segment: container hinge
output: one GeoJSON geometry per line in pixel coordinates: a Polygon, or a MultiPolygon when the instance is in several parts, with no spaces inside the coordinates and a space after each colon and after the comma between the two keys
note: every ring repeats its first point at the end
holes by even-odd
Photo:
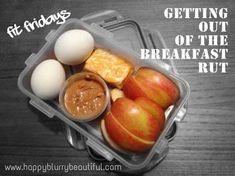
{"type": "Polygon", "coordinates": [[[118,16],[114,16],[109,18],[108,18],[104,20],[99,23],[100,26],[103,27],[109,26],[117,23],[121,21],[123,19],[118,16]]]}
{"type": "Polygon", "coordinates": [[[52,40],[53,36],[54,38],[55,30],[53,29],[51,30],[50,31],[47,35],[46,34],[45,40],[48,41],[52,40]]]}
{"type": "Polygon", "coordinates": [[[84,137],[78,132],[65,123],[64,124],[64,132],[67,140],[69,144],[73,147],[78,150],[84,150],[86,147],[84,141],[84,137]]]}
{"type": "Polygon", "coordinates": [[[38,100],[32,100],[32,98],[29,102],[30,104],[43,113],[50,118],[52,118],[54,115],[53,111],[50,106],[47,105],[41,102],[41,100],[37,101],[38,100]]]}
{"type": "Polygon", "coordinates": [[[90,23],[95,23],[102,27],[103,27],[117,23],[121,20],[123,19],[122,15],[117,12],[118,11],[112,10],[100,10],[102,11],[98,11],[88,14],[87,15],[82,17],[81,20],[87,23],[92,24],[90,23]]]}
{"type": "Polygon", "coordinates": [[[107,38],[113,38],[114,34],[107,30],[101,27],[97,24],[96,23],[92,23],[91,25],[93,28],[93,30],[96,30],[94,31],[100,35],[103,35],[107,38]]]}
{"type": "Polygon", "coordinates": [[[157,152],[160,156],[165,150],[166,152],[166,148],[168,148],[168,140],[166,139],[161,139],[161,140],[158,144],[155,151],[156,151],[156,154],[157,152]]]}
{"type": "Polygon", "coordinates": [[[180,122],[183,121],[187,113],[187,102],[179,111],[177,114],[175,118],[175,122],[176,121],[180,122]]]}
{"type": "MultiPolygon", "coordinates": [[[[161,34],[158,30],[151,30],[144,28],[144,32],[147,39],[148,46],[151,47],[148,49],[158,49],[167,48],[167,46],[164,39],[163,38],[161,34]]],[[[176,74],[178,74],[177,69],[175,68],[173,60],[169,59],[171,60],[162,61],[164,60],[157,60],[157,61],[162,63],[160,64],[163,68],[176,74]]]]}
{"type": "Polygon", "coordinates": [[[98,145],[92,140],[88,138],[86,142],[87,145],[91,148],[98,153],[107,160],[110,161],[114,160],[113,159],[113,155],[105,149],[99,145],[98,145]]]}
{"type": "Polygon", "coordinates": [[[25,61],[25,63],[27,66],[31,64],[32,62],[36,57],[35,58],[36,54],[34,53],[32,53],[25,61]]]}

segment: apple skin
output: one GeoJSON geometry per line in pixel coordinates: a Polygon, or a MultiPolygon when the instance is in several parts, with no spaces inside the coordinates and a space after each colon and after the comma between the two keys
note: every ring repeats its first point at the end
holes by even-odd
{"type": "MultiPolygon", "coordinates": [[[[161,107],[165,109],[171,105],[172,104],[171,97],[164,91],[159,87],[158,86],[154,86],[151,82],[146,81],[144,78],[140,77],[136,77],[134,78],[138,83],[139,81],[140,88],[145,91],[147,96],[144,96],[152,100],[156,103],[160,105],[161,107]]],[[[137,98],[140,97],[142,96],[138,96],[137,98]]]]}
{"type": "Polygon", "coordinates": [[[119,98],[112,104],[111,109],[111,113],[120,124],[131,133],[140,138],[151,141],[155,141],[157,138],[161,130],[161,127],[159,123],[157,118],[153,117],[152,114],[146,111],[140,106],[132,100],[127,98],[119,98]]]}
{"type": "Polygon", "coordinates": [[[139,84],[132,75],[130,75],[124,80],[123,87],[123,91],[125,95],[129,98],[133,100],[139,97],[147,97],[147,94],[142,89],[139,84]]]}
{"type": "Polygon", "coordinates": [[[111,145],[114,149],[118,151],[126,154],[131,154],[129,153],[116,144],[111,138],[106,129],[105,125],[105,121],[103,118],[101,121],[101,126],[100,124],[101,131],[105,140],[110,144],[108,145],[111,145]]]}
{"type": "Polygon", "coordinates": [[[165,117],[164,110],[160,107],[162,106],[160,106],[151,100],[145,97],[140,97],[134,100],[134,101],[146,111],[150,113],[154,117],[157,119],[161,128],[161,131],[164,127],[165,121],[165,117]]]}
{"type": "Polygon", "coordinates": [[[136,76],[139,77],[145,78],[146,81],[153,84],[154,86],[157,85],[169,94],[169,95],[172,99],[172,102],[176,102],[179,98],[180,92],[177,85],[171,80],[168,77],[161,73],[154,70],[148,68],[142,67],[137,72],[136,76]]]}
{"type": "MultiPolygon", "coordinates": [[[[119,146],[123,149],[127,151],[134,152],[143,152],[151,148],[154,143],[154,141],[148,141],[140,138],[136,136],[123,127],[115,118],[112,114],[113,113],[108,113],[108,114],[105,119],[105,127],[109,136],[113,142],[119,146]]],[[[111,141],[106,141],[109,142],[111,141]]]]}
{"type": "Polygon", "coordinates": [[[139,97],[146,97],[152,100],[156,103],[160,105],[163,109],[167,109],[170,105],[174,104],[180,97],[180,92],[178,86],[171,80],[168,77],[161,73],[157,71],[147,68],[142,67],[138,70],[137,71],[135,75],[132,75],[128,76],[124,82],[123,89],[125,96],[131,99],[135,99],[139,97]]]}
{"type": "Polygon", "coordinates": [[[107,142],[112,146],[119,151],[122,149],[126,151],[133,152],[143,152],[151,148],[154,143],[160,135],[164,125],[165,119],[164,112],[162,108],[152,101],[147,98],[143,97],[137,98],[136,100],[132,100],[128,98],[122,97],[117,99],[112,105],[110,111],[102,121],[101,126],[102,133],[107,142]]]}

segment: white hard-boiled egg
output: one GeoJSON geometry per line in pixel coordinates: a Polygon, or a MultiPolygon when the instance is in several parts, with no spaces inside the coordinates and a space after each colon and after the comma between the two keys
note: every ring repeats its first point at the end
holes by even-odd
{"type": "Polygon", "coordinates": [[[80,64],[86,60],[90,55],[92,52],[94,48],[94,40],[92,36],[89,32],[82,30],[76,29],[71,30],[67,31],[60,36],[57,40],[54,47],[54,51],[57,58],[60,62],[69,65],[76,65],[80,64]]]}
{"type": "Polygon", "coordinates": [[[53,59],[48,59],[50,60],[46,60],[40,63],[34,70],[31,77],[31,86],[32,90],[36,95],[42,99],[47,100],[53,99],[57,97],[62,86],[65,81],[66,77],[64,69],[62,65],[57,61],[53,59]]]}

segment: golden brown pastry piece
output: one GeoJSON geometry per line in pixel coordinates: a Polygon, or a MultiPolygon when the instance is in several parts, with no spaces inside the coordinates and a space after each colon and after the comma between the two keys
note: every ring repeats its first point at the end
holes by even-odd
{"type": "Polygon", "coordinates": [[[87,60],[84,67],[87,70],[98,74],[107,82],[119,88],[123,87],[122,86],[122,83],[127,76],[132,72],[133,68],[133,66],[122,58],[115,55],[105,50],[101,49],[96,49],[92,54],[87,60]]]}

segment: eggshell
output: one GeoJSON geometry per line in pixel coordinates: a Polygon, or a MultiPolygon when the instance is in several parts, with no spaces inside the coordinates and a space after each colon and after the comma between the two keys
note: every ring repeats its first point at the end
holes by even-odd
{"type": "Polygon", "coordinates": [[[54,47],[55,54],[58,60],[62,63],[69,65],[76,65],[80,64],[86,60],[90,55],[92,52],[94,48],[94,40],[92,36],[89,32],[83,30],[75,29],[67,31],[60,36],[57,40],[54,47]]]}
{"type": "Polygon", "coordinates": [[[57,97],[62,86],[65,81],[66,78],[64,68],[57,60],[51,59],[48,60],[44,61],[37,66],[33,72],[31,78],[31,86],[32,90],[36,95],[42,99],[48,100],[53,99],[57,97]]]}

